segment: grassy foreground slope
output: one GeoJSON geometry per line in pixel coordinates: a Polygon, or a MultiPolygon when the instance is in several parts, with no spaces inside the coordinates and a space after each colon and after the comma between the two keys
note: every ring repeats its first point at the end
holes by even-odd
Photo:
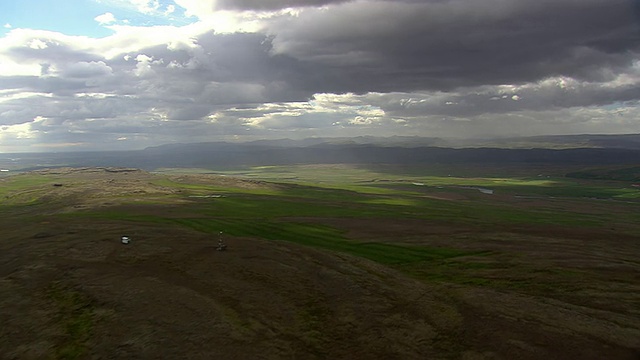
{"type": "Polygon", "coordinates": [[[0,352],[3,358],[195,358],[494,359],[636,359],[640,350],[640,250],[640,191],[625,183],[567,179],[554,172],[487,169],[470,173],[468,169],[430,169],[387,167],[320,166],[256,167],[214,174],[205,169],[182,170],[166,169],[157,175],[131,169],[62,169],[38,171],[0,179],[0,224],[3,230],[0,253],[0,352]],[[215,251],[220,230],[229,247],[227,252],[215,251]],[[132,237],[131,245],[119,244],[122,234],[132,237]]]}

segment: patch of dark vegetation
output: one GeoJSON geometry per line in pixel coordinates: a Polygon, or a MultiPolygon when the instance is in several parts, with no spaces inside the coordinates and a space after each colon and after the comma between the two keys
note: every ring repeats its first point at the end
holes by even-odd
{"type": "Polygon", "coordinates": [[[599,168],[589,169],[581,171],[568,173],[566,176],[571,178],[597,180],[612,180],[617,181],[640,182],[640,166],[632,166],[634,167],[610,168],[599,168]]]}
{"type": "MultiPolygon", "coordinates": [[[[471,286],[487,287],[505,291],[515,291],[537,296],[558,297],[582,289],[585,285],[579,282],[585,275],[583,272],[558,268],[532,268],[512,263],[499,262],[490,257],[484,262],[473,261],[474,257],[447,259],[425,263],[404,265],[400,269],[416,277],[430,282],[455,284],[471,286]]],[[[489,257],[490,253],[481,254],[489,257]]]]}
{"type": "Polygon", "coordinates": [[[33,239],[40,239],[49,238],[55,236],[55,234],[54,233],[46,232],[39,232],[34,235],[33,234],[33,239]]]}
{"type": "Polygon", "coordinates": [[[91,338],[94,325],[94,301],[80,290],[60,282],[55,282],[49,286],[47,293],[48,297],[53,303],[57,311],[57,314],[55,319],[59,327],[62,328],[62,337],[58,340],[55,352],[55,359],[70,360],[85,358],[87,354],[88,348],[87,343],[91,338]]]}

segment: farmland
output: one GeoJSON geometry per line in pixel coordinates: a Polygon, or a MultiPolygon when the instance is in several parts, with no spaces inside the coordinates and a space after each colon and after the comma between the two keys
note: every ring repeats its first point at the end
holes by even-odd
{"type": "Polygon", "coordinates": [[[568,359],[636,359],[640,350],[640,282],[640,191],[628,182],[603,179],[568,178],[563,167],[356,166],[335,164],[240,167],[229,169],[158,169],[152,173],[131,169],[94,168],[41,170],[0,178],[2,240],[0,264],[1,313],[0,352],[8,358],[179,357],[186,352],[193,358],[359,358],[568,359]],[[220,231],[229,247],[225,252],[214,251],[220,231]],[[131,245],[119,244],[121,234],[132,237],[131,245]],[[492,189],[492,195],[477,189],[492,189]]]}

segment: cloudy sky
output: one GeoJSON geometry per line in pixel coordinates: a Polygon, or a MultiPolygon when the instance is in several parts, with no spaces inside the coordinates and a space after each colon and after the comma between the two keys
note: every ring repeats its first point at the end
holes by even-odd
{"type": "Polygon", "coordinates": [[[163,143],[371,135],[378,136],[407,135],[465,138],[594,133],[640,133],[640,0],[64,0],[0,1],[0,152],[135,149],[163,143]]]}

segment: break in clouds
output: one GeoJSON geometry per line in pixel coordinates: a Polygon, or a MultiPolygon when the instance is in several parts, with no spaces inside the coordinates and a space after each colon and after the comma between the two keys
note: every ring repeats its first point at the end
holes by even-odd
{"type": "Polygon", "coordinates": [[[196,21],[184,26],[137,27],[111,17],[107,26],[114,34],[103,38],[72,36],[35,29],[14,28],[0,40],[0,151],[26,151],[56,149],[132,149],[161,143],[319,136],[400,135],[455,137],[482,137],[557,134],[639,132],[638,113],[640,94],[640,17],[637,2],[629,0],[358,0],[354,1],[300,0],[265,1],[243,0],[195,1],[175,0],[196,21]]]}

